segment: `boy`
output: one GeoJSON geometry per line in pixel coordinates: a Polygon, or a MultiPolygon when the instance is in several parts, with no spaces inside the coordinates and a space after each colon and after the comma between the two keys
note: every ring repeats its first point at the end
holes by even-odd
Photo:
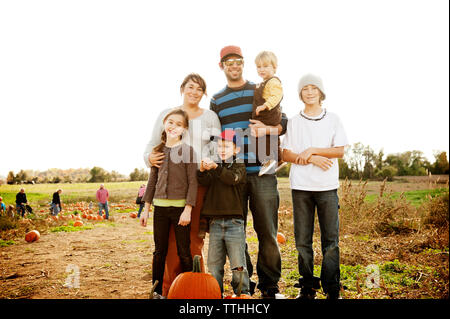
{"type": "Polygon", "coordinates": [[[342,158],[344,154],[344,148],[348,143],[345,131],[338,116],[322,108],[322,102],[325,98],[322,80],[317,76],[309,74],[300,79],[298,87],[299,97],[304,103],[305,107],[300,113],[289,120],[286,134],[282,145],[284,161],[293,163],[290,172],[294,219],[294,231],[298,256],[298,262],[299,272],[302,277],[298,285],[301,289],[298,299],[314,299],[317,290],[320,286],[317,278],[313,276],[313,265],[314,259],[312,245],[313,240],[314,218],[316,207],[320,226],[323,259],[320,280],[324,291],[329,299],[336,299],[340,297],[339,230],[338,202],[337,189],[339,185],[339,179],[338,158],[342,158]]]}
{"type": "MultiPolygon", "coordinates": [[[[253,104],[252,119],[260,121],[266,125],[275,126],[280,125],[282,116],[280,103],[283,97],[283,91],[281,81],[275,75],[278,65],[276,56],[273,52],[267,51],[262,51],[255,59],[258,74],[264,81],[255,87],[253,104]]],[[[264,159],[262,168],[259,173],[260,176],[268,172],[274,172],[274,169],[279,162],[281,165],[281,152],[278,146],[280,141],[271,140],[271,135],[267,135],[261,138],[265,141],[256,140],[258,158],[264,159]]]]}
{"type": "Polygon", "coordinates": [[[218,164],[208,159],[202,161],[197,175],[199,184],[208,186],[201,213],[202,217],[209,219],[209,231],[208,268],[219,284],[223,294],[223,284],[224,266],[228,255],[233,274],[231,284],[235,293],[238,294],[238,288],[242,279],[241,293],[249,294],[249,276],[246,268],[245,249],[245,239],[244,220],[242,203],[244,186],[246,182],[246,168],[244,164],[236,162],[236,155],[240,150],[240,138],[231,128],[221,133],[218,143],[218,154],[221,160],[218,164]]]}

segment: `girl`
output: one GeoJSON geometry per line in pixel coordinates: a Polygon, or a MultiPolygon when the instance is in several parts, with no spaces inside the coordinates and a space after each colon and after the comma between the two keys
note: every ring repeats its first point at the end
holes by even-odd
{"type": "MultiPolygon", "coordinates": [[[[182,82],[180,88],[180,92],[182,96],[182,104],[178,107],[187,113],[189,121],[189,129],[183,137],[183,141],[192,146],[197,156],[197,160],[212,158],[213,154],[216,154],[216,143],[211,137],[220,135],[221,131],[221,125],[217,115],[214,111],[200,107],[200,102],[207,92],[206,82],[199,74],[191,73],[186,76],[182,82]]],[[[196,204],[191,213],[191,221],[190,225],[191,229],[190,239],[192,256],[198,255],[203,256],[202,250],[204,245],[204,240],[207,224],[200,220],[200,212],[202,208],[203,198],[207,190],[206,186],[199,185],[197,192],[196,204]]],[[[148,167],[155,166],[159,168],[163,161],[164,154],[153,149],[160,143],[161,134],[164,130],[163,119],[173,108],[169,108],[162,111],[159,115],[153,127],[152,136],[145,149],[144,158],[145,162],[148,167]]],[[[181,267],[177,253],[173,228],[171,227],[169,234],[169,244],[166,259],[166,267],[164,272],[163,289],[163,296],[166,296],[173,281],[181,271],[181,267]]],[[[204,258],[200,261],[202,271],[205,271],[204,258]]]]}
{"type": "Polygon", "coordinates": [[[172,224],[174,230],[177,250],[182,272],[191,271],[193,264],[190,249],[190,225],[192,208],[195,206],[198,186],[196,176],[197,166],[194,156],[195,154],[192,147],[182,142],[182,137],[187,130],[189,125],[187,113],[180,109],[174,109],[163,118],[164,130],[161,136],[161,143],[154,149],[164,154],[164,159],[159,168],[152,166],[150,175],[143,200],[145,204],[144,211],[140,218],[141,225],[146,227],[151,203],[153,202],[154,208],[153,230],[154,234],[155,250],[153,254],[152,275],[153,284],[158,279],[158,283],[155,289],[154,298],[162,299],[162,286],[164,274],[165,264],[169,241],[169,231],[172,224]]]}

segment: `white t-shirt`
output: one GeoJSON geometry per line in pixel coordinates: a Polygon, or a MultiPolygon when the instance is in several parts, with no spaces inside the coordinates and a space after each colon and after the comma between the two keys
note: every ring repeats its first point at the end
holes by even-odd
{"type": "MultiPolygon", "coordinates": [[[[314,117],[306,116],[303,112],[289,119],[285,136],[282,142],[281,148],[290,150],[294,153],[298,154],[311,147],[324,148],[338,147],[348,145],[347,137],[342,124],[338,116],[334,113],[328,112],[324,108],[321,115],[314,117]]],[[[292,164],[290,170],[290,183],[292,189],[310,191],[325,191],[339,188],[339,176],[338,159],[334,158],[332,167],[325,171],[313,164],[303,165],[292,164]]]]}

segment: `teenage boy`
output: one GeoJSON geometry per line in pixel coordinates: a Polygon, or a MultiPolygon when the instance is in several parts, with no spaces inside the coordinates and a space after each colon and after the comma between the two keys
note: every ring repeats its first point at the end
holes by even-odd
{"type": "Polygon", "coordinates": [[[242,195],[246,180],[246,169],[244,164],[236,162],[236,155],[240,150],[240,140],[233,130],[224,130],[221,135],[218,142],[218,154],[221,161],[216,163],[208,159],[202,160],[197,176],[199,184],[203,185],[208,187],[201,212],[201,216],[209,221],[209,232],[208,269],[218,282],[223,294],[223,286],[224,266],[228,255],[232,272],[232,279],[231,284],[235,294],[249,294],[249,276],[246,268],[244,219],[242,203],[242,195]]]}
{"type": "Polygon", "coordinates": [[[320,279],[324,291],[329,299],[339,299],[340,283],[339,226],[337,187],[339,187],[339,177],[338,158],[342,158],[344,154],[344,148],[348,143],[346,133],[338,116],[322,107],[322,102],[325,98],[324,88],[321,78],[315,75],[309,74],[300,79],[298,87],[299,98],[304,102],[304,108],[300,113],[289,120],[286,134],[282,144],[283,154],[283,160],[292,163],[290,171],[290,181],[292,192],[294,223],[294,232],[298,257],[298,263],[299,273],[302,277],[298,285],[301,289],[298,298],[303,299],[314,299],[317,290],[320,286],[317,278],[313,276],[313,264],[314,260],[312,244],[313,240],[315,209],[317,209],[318,219],[320,225],[322,253],[323,257],[320,279]]]}
{"type": "MultiPolygon", "coordinates": [[[[252,109],[255,87],[254,83],[244,80],[242,75],[244,63],[242,51],[238,46],[226,46],[220,52],[220,59],[219,66],[226,76],[227,86],[211,98],[210,109],[216,112],[221,123],[222,130],[233,128],[237,134],[251,130],[251,135],[246,133],[243,142],[243,149],[240,153],[246,166],[247,182],[243,194],[243,205],[245,226],[249,205],[253,218],[253,225],[258,237],[259,246],[257,263],[258,287],[262,293],[262,298],[274,298],[278,291],[278,282],[281,276],[281,258],[277,242],[279,196],[275,171],[259,176],[257,176],[262,166],[255,153],[255,145],[251,144],[253,137],[260,137],[271,134],[276,142],[279,134],[284,134],[287,124],[286,114],[282,114],[281,124],[273,127],[256,120],[252,120],[252,109]]],[[[250,278],[254,270],[246,246],[247,268],[250,278]]],[[[253,293],[255,284],[251,280],[250,285],[251,294],[253,293]]]]}

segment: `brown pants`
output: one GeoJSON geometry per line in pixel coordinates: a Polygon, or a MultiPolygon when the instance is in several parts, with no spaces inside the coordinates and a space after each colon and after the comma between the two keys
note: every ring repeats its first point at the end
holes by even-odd
{"type": "MultiPolygon", "coordinates": [[[[202,250],[204,243],[203,239],[198,237],[200,213],[203,203],[203,199],[207,189],[206,187],[199,185],[198,187],[196,203],[192,210],[191,215],[190,248],[192,257],[199,254],[201,257],[201,268],[203,272],[205,272],[204,261],[202,250]]],[[[169,234],[169,243],[166,260],[163,283],[162,295],[166,297],[173,281],[181,272],[181,266],[177,251],[175,236],[173,227],[172,225],[169,234]]]]}

